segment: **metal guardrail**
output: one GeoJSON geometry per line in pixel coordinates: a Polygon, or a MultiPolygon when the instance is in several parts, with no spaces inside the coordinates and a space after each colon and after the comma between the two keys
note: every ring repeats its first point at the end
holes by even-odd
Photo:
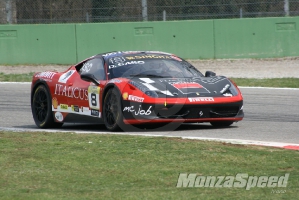
{"type": "Polygon", "coordinates": [[[299,1],[297,0],[206,0],[125,0],[71,0],[73,1],[65,0],[0,0],[0,24],[35,24],[40,23],[44,24],[51,23],[83,23],[106,22],[150,21],[195,20],[209,19],[236,18],[274,17],[291,16],[299,16],[299,1]]]}

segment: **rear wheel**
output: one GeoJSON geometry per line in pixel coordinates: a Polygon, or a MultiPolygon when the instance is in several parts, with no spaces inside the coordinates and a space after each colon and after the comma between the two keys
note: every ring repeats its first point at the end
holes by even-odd
{"type": "Polygon", "coordinates": [[[36,125],[40,128],[56,128],[60,127],[64,124],[62,123],[58,123],[54,121],[53,113],[51,108],[52,104],[51,100],[51,96],[47,89],[44,85],[39,85],[35,90],[32,99],[31,106],[33,118],[35,122],[36,125]]]}
{"type": "Polygon", "coordinates": [[[108,91],[104,99],[103,109],[103,113],[104,123],[107,129],[111,131],[117,131],[121,130],[120,128],[124,126],[123,119],[123,117],[121,109],[121,96],[119,92],[116,88],[113,88],[108,91]]]}
{"type": "Polygon", "coordinates": [[[210,124],[216,127],[227,127],[233,124],[233,121],[217,121],[213,122],[209,122],[212,123],[210,124]]]}

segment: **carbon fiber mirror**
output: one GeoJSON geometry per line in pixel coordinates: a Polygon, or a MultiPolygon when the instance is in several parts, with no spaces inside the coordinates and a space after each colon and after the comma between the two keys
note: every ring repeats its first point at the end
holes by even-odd
{"type": "Polygon", "coordinates": [[[216,73],[211,71],[206,71],[205,73],[205,77],[209,77],[216,76],[216,73]]]}
{"type": "Polygon", "coordinates": [[[82,74],[80,75],[81,79],[88,82],[92,82],[96,85],[100,85],[99,81],[97,80],[93,74],[87,73],[82,74]]]}

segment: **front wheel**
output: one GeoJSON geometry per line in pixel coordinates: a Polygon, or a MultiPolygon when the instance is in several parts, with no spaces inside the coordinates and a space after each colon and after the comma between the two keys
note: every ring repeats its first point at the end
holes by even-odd
{"type": "Polygon", "coordinates": [[[103,113],[104,123],[107,129],[111,131],[117,131],[121,130],[121,127],[124,126],[123,119],[123,117],[121,107],[121,96],[119,92],[116,88],[113,88],[108,91],[104,99],[103,109],[103,113]]]}
{"type": "Polygon", "coordinates": [[[51,96],[47,89],[44,85],[39,85],[35,90],[32,99],[31,104],[32,114],[36,125],[40,128],[57,128],[61,127],[64,123],[58,123],[54,121],[54,119],[51,106],[52,108],[51,96]]]}
{"type": "Polygon", "coordinates": [[[233,121],[216,121],[214,122],[210,122],[212,126],[219,127],[227,127],[233,124],[233,121]]]}

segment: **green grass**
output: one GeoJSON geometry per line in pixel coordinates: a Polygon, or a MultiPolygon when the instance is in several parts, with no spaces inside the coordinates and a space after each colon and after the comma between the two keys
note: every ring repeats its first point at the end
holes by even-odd
{"type": "MultiPolygon", "coordinates": [[[[284,87],[295,88],[299,88],[299,78],[281,78],[261,79],[241,78],[232,78],[233,82],[234,80],[238,86],[250,86],[271,87],[284,87]]],[[[32,78],[32,77],[34,73],[32,72],[33,73],[23,74],[8,74],[0,73],[0,82],[31,82],[32,78]]]]}
{"type": "Polygon", "coordinates": [[[247,146],[173,138],[114,135],[81,134],[63,133],[47,133],[41,132],[37,133],[0,131],[0,199],[79,199],[190,199],[297,199],[299,186],[299,151],[253,146],[247,146]],[[197,188],[176,188],[179,173],[195,173],[205,176],[234,176],[238,173],[247,173],[253,176],[280,176],[290,173],[289,181],[286,188],[259,188],[255,187],[248,190],[244,188],[207,188],[203,187],[197,188]],[[285,194],[277,194],[272,191],[285,190],[285,194]]]}
{"type": "Polygon", "coordinates": [[[31,82],[33,74],[35,73],[33,72],[25,74],[8,74],[0,73],[0,82],[31,82]]]}
{"type": "Polygon", "coordinates": [[[232,78],[233,81],[239,86],[251,86],[270,87],[280,87],[295,88],[299,88],[299,78],[269,78],[261,79],[243,78],[232,78]]]}

